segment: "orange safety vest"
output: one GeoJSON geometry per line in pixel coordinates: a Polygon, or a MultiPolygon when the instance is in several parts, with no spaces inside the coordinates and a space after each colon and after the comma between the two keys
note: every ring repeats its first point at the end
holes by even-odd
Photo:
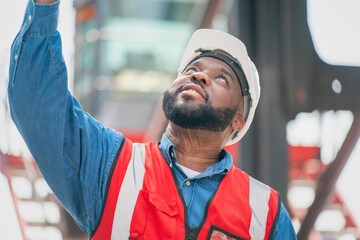
{"type": "Polygon", "coordinates": [[[211,196],[206,205],[203,220],[198,228],[190,228],[187,223],[187,213],[181,191],[175,175],[163,157],[157,143],[149,143],[145,144],[133,143],[128,140],[124,140],[120,155],[115,163],[109,178],[108,189],[101,219],[91,239],[96,240],[106,240],[139,239],[164,240],[169,239],[173,240],[208,239],[239,239],[256,240],[271,239],[276,224],[280,209],[280,198],[275,190],[259,182],[237,168],[232,166],[221,182],[216,192],[211,196]]]}

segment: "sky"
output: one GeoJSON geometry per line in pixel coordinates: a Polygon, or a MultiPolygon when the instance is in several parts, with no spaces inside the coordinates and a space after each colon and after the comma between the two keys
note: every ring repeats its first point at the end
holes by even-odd
{"type": "MultiPolygon", "coordinates": [[[[360,66],[360,13],[360,1],[356,0],[308,0],[310,29],[316,50],[321,59],[330,64],[360,66]]],[[[13,125],[9,123],[8,116],[4,116],[1,102],[6,100],[6,79],[11,43],[15,37],[20,27],[26,6],[27,0],[0,1],[0,30],[2,34],[0,40],[0,151],[28,155],[25,145],[13,125]]],[[[329,112],[325,117],[324,125],[319,129],[319,112],[307,114],[299,114],[296,120],[289,123],[288,128],[288,139],[295,144],[309,145],[314,144],[321,144],[324,148],[322,155],[329,162],[333,159],[344,138],[352,120],[352,114],[348,112],[329,112]]],[[[360,169],[360,143],[358,143],[337,183],[337,187],[350,207],[352,213],[360,225],[360,209],[357,205],[360,201],[360,193],[353,190],[354,182],[360,183],[360,175],[353,169],[360,169]]],[[[75,29],[73,5],[72,0],[62,0],[60,5],[59,30],[62,36],[64,58],[68,67],[69,79],[71,83],[73,76],[74,33],[75,29]]]]}
{"type": "Polygon", "coordinates": [[[329,64],[338,65],[360,66],[360,13],[360,1],[356,0],[308,0],[308,21],[316,51],[321,59],[329,64]]]}

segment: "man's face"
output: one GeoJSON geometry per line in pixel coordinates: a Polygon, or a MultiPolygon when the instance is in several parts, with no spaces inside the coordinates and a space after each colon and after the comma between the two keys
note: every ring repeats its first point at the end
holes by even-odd
{"type": "Polygon", "coordinates": [[[168,90],[164,93],[163,104],[163,109],[168,120],[181,127],[191,129],[197,129],[213,131],[224,131],[231,123],[236,113],[242,105],[242,99],[240,85],[233,70],[225,63],[217,59],[209,57],[204,57],[198,59],[189,65],[184,71],[172,84],[168,90]]]}

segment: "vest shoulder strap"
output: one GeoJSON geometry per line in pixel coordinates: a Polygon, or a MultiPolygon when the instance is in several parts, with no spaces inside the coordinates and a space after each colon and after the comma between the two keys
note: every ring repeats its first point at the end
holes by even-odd
{"type": "Polygon", "coordinates": [[[280,198],[277,192],[268,186],[253,178],[249,175],[249,185],[250,183],[249,192],[249,200],[250,206],[252,213],[250,227],[249,232],[252,239],[271,239],[272,237],[271,229],[276,225],[277,220],[276,215],[278,215],[279,209],[279,202],[280,198]]]}
{"type": "Polygon", "coordinates": [[[143,184],[143,179],[145,171],[145,148],[144,144],[134,143],[125,138],[123,144],[114,160],[110,173],[108,177],[107,190],[106,190],[102,214],[100,218],[98,227],[94,231],[94,235],[90,238],[94,240],[109,239],[127,239],[129,235],[130,224],[133,212],[139,192],[142,188],[143,184]],[[116,232],[112,230],[116,228],[116,232]]]}

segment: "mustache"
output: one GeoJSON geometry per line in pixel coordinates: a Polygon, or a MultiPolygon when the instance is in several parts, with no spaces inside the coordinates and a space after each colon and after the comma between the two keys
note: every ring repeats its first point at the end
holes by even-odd
{"type": "MultiPolygon", "coordinates": [[[[209,95],[205,88],[204,87],[200,82],[194,81],[189,82],[193,84],[195,84],[201,87],[204,92],[206,96],[205,102],[208,102],[209,100],[209,95]]],[[[186,85],[190,83],[183,83],[185,84],[180,85],[175,91],[175,95],[178,95],[181,91],[181,89],[186,85]]]]}

